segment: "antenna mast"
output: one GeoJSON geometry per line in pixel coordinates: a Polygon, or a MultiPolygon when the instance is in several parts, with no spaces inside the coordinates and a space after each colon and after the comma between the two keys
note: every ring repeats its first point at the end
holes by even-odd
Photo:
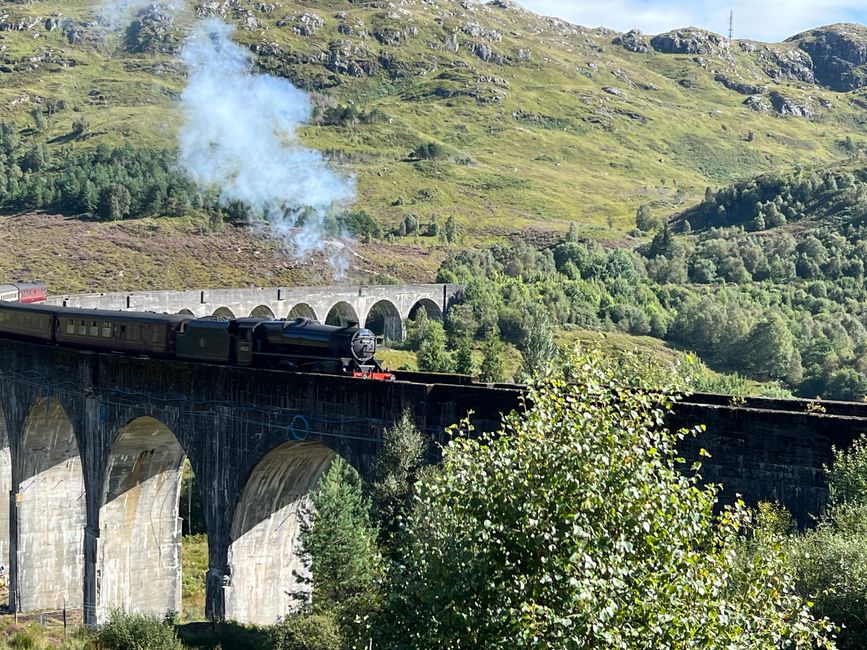
{"type": "Polygon", "coordinates": [[[728,38],[730,44],[733,40],[734,30],[734,12],[735,11],[731,10],[729,20],[729,29],[728,38]]]}

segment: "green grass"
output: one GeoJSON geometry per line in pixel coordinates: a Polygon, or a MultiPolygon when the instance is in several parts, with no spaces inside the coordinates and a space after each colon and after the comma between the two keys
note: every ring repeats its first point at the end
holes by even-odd
{"type": "Polygon", "coordinates": [[[182,602],[179,620],[183,622],[192,621],[200,621],[205,619],[205,580],[208,567],[208,554],[207,535],[184,535],[182,543],[182,602]]]}

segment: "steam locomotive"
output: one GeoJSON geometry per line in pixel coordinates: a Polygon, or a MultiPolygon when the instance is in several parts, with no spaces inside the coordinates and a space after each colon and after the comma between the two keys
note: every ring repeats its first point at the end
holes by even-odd
{"type": "Polygon", "coordinates": [[[17,302],[0,302],[0,336],[41,343],[93,350],[240,366],[340,374],[362,378],[390,380],[395,377],[384,370],[375,358],[376,338],[373,332],[352,323],[344,327],[326,325],[304,317],[290,321],[255,318],[226,319],[217,317],[195,318],[183,315],[79,309],[17,302]]]}

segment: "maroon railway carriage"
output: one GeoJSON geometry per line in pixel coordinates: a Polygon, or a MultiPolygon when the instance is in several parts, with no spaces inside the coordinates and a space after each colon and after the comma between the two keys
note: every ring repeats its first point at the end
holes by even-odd
{"type": "Polygon", "coordinates": [[[44,284],[38,283],[15,283],[0,285],[0,301],[15,301],[23,303],[31,303],[42,302],[47,299],[47,288],[44,284]]]}

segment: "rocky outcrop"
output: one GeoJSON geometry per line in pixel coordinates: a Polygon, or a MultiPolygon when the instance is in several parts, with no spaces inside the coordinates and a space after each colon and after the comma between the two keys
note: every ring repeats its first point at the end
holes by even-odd
{"type": "Polygon", "coordinates": [[[780,51],[767,47],[759,53],[759,62],[762,69],[769,77],[775,80],[793,80],[811,84],[815,83],[812,60],[808,54],[800,49],[792,48],[780,51]]]}
{"type": "Polygon", "coordinates": [[[659,52],[671,54],[711,55],[720,56],[726,54],[728,49],[728,44],[725,38],[715,33],[693,27],[682,28],[655,36],[650,41],[652,47],[659,52]]]}
{"type": "Polygon", "coordinates": [[[314,35],[325,23],[324,19],[313,13],[305,13],[299,16],[297,15],[289,15],[282,18],[276,23],[277,27],[291,27],[293,33],[306,37],[314,35]]]}
{"type": "Polygon", "coordinates": [[[621,46],[626,50],[637,53],[647,53],[649,50],[649,45],[640,30],[634,29],[617,36],[612,40],[612,44],[621,46]]]}
{"type": "Polygon", "coordinates": [[[867,85],[865,77],[867,62],[867,29],[858,25],[843,24],[816,29],[795,36],[788,40],[798,42],[798,47],[809,55],[812,61],[816,81],[832,90],[844,92],[856,89],[867,85]]]}
{"type": "Polygon", "coordinates": [[[764,97],[756,95],[747,98],[743,103],[746,106],[752,110],[761,113],[770,113],[773,109],[771,103],[764,97]]]}
{"type": "Polygon", "coordinates": [[[778,92],[771,92],[769,96],[772,106],[777,113],[784,116],[788,115],[798,117],[808,118],[813,118],[813,111],[809,103],[800,104],[778,92]]]}
{"type": "Polygon", "coordinates": [[[767,92],[767,86],[763,85],[747,84],[730,78],[722,74],[716,74],[714,79],[729,89],[744,95],[759,95],[767,92]]]}
{"type": "Polygon", "coordinates": [[[357,77],[373,75],[377,67],[370,52],[365,48],[354,45],[351,41],[344,41],[332,41],[329,45],[329,58],[325,68],[335,73],[357,77]]]}
{"type": "Polygon", "coordinates": [[[172,8],[162,4],[153,4],[140,10],[127,29],[125,37],[125,44],[127,51],[135,53],[158,52],[175,54],[180,46],[180,39],[173,29],[175,21],[172,8]]]}

